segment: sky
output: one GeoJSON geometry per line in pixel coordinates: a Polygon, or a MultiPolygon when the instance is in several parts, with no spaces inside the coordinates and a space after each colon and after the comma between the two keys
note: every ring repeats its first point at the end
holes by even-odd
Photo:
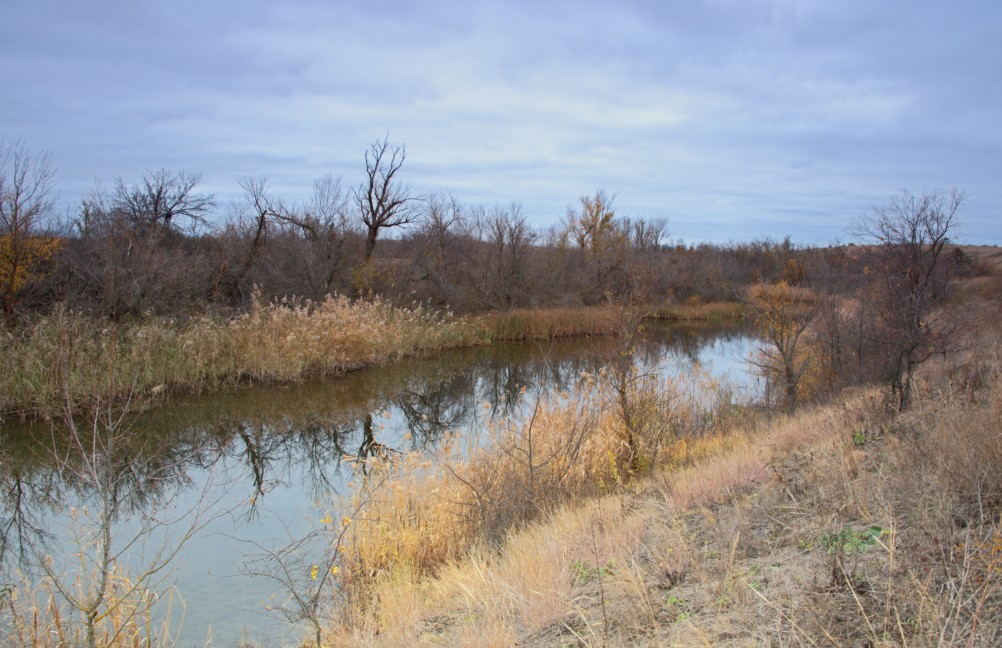
{"type": "Polygon", "coordinates": [[[617,214],[633,217],[667,217],[672,240],[724,243],[789,236],[803,246],[851,240],[850,226],[902,191],[963,190],[959,241],[1002,245],[1002,4],[994,0],[711,0],[528,2],[282,1],[4,0],[0,20],[0,138],[53,156],[61,211],[68,216],[97,184],[136,183],[145,172],[162,168],[202,174],[202,190],[217,194],[221,207],[240,198],[240,179],[266,176],[275,195],[291,203],[307,199],[314,179],[331,172],[352,186],[362,181],[366,147],[383,137],[407,150],[400,176],[414,194],[449,193],[466,205],[522,204],[522,212],[539,228],[557,223],[585,194],[614,193],[617,214]]]}

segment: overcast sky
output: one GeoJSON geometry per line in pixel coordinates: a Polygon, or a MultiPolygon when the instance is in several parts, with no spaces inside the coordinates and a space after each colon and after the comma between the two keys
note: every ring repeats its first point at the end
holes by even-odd
{"type": "Polygon", "coordinates": [[[291,202],[305,198],[315,177],[330,172],[359,183],[366,146],[385,135],[408,151],[402,176],[416,193],[449,192],[463,202],[489,205],[517,201],[535,225],[555,223],[580,196],[601,189],[615,194],[618,214],[668,218],[672,239],[724,242],[790,235],[800,244],[846,240],[850,222],[902,190],[961,189],[967,192],[961,238],[972,243],[1002,243],[1002,2],[958,0],[725,0],[526,2],[330,2],[286,1],[4,0],[0,25],[0,138],[52,153],[64,211],[101,180],[134,182],[149,168],[202,172],[204,188],[226,201],[238,196],[240,177],[267,176],[278,195],[291,202]]]}

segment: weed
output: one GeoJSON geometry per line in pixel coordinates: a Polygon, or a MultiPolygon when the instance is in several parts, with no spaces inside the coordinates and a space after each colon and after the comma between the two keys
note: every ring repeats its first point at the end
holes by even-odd
{"type": "Polygon", "coordinates": [[[611,561],[596,567],[590,567],[586,562],[579,560],[575,560],[570,564],[571,569],[575,576],[575,580],[576,584],[581,584],[615,574],[614,565],[611,561]]]}
{"type": "Polygon", "coordinates": [[[879,526],[875,525],[862,530],[857,530],[847,527],[836,533],[825,533],[819,540],[829,555],[841,554],[846,556],[856,554],[877,544],[882,536],[887,535],[889,531],[879,526]]]}

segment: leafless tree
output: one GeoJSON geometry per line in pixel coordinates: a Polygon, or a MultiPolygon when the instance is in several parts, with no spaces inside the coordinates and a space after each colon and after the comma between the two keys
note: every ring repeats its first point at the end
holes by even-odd
{"type": "Polygon", "coordinates": [[[462,287],[472,265],[471,248],[472,237],[467,236],[468,220],[464,209],[454,197],[444,194],[432,194],[422,201],[424,214],[421,219],[422,224],[413,235],[414,248],[412,253],[413,275],[411,280],[415,296],[423,300],[427,299],[434,303],[455,308],[462,305],[462,287]]]}
{"type": "Polygon", "coordinates": [[[782,387],[784,409],[790,413],[796,409],[800,395],[801,381],[811,362],[811,357],[805,352],[804,335],[816,317],[820,304],[810,293],[788,285],[784,280],[775,285],[760,285],[753,288],[751,306],[755,315],[755,324],[760,340],[749,363],[772,385],[782,387]]]}
{"type": "Polygon", "coordinates": [[[308,246],[308,253],[303,255],[301,260],[305,265],[306,279],[315,298],[332,292],[337,275],[346,257],[346,244],[354,235],[348,217],[349,194],[343,187],[341,177],[327,174],[314,181],[312,196],[306,204],[299,208],[280,212],[279,218],[300,231],[308,246]]]}
{"type": "Polygon", "coordinates": [[[201,181],[201,174],[191,174],[181,171],[175,173],[162,168],[145,174],[139,183],[131,187],[119,178],[113,191],[111,208],[123,214],[136,225],[155,228],[162,227],[168,229],[178,228],[177,218],[187,218],[191,226],[205,222],[206,215],[215,207],[215,195],[198,193],[196,190],[201,181]]]}
{"type": "Polygon", "coordinates": [[[99,311],[114,318],[152,311],[171,311],[202,298],[208,289],[211,265],[207,254],[202,259],[194,237],[185,232],[203,220],[215,202],[213,196],[196,192],[200,176],[183,172],[174,173],[162,170],[147,174],[137,185],[130,186],[120,179],[110,191],[98,185],[83,202],[77,224],[79,238],[68,242],[72,249],[68,255],[67,284],[72,286],[74,300],[92,294],[99,311]],[[178,222],[186,218],[190,225],[183,229],[178,222]]]}
{"type": "Polygon", "coordinates": [[[475,226],[482,241],[486,243],[485,254],[477,280],[481,297],[490,308],[505,309],[527,305],[531,292],[527,264],[529,253],[536,236],[522,213],[520,204],[514,203],[506,208],[499,205],[490,210],[479,209],[474,212],[475,226]]]}
{"type": "Polygon", "coordinates": [[[948,192],[938,190],[926,191],[916,197],[905,190],[884,206],[876,207],[870,217],[857,223],[854,233],[861,239],[876,246],[875,267],[866,269],[874,278],[870,287],[877,306],[878,327],[874,341],[883,352],[884,378],[890,386],[895,405],[900,409],[909,406],[914,370],[933,355],[954,350],[961,342],[962,326],[955,315],[942,308],[949,285],[949,263],[943,252],[957,228],[957,215],[965,195],[955,189],[948,192]]]}
{"type": "Polygon", "coordinates": [[[668,224],[668,219],[663,217],[649,219],[645,218],[629,219],[624,219],[623,226],[625,231],[629,232],[630,242],[635,250],[644,252],[651,251],[657,251],[661,249],[669,235],[668,224]]]}
{"type": "Polygon", "coordinates": [[[249,219],[250,240],[236,271],[225,281],[227,295],[232,299],[243,296],[246,291],[245,281],[252,267],[260,254],[265,242],[270,224],[287,214],[286,209],[282,202],[270,194],[267,179],[263,177],[255,178],[248,177],[241,180],[240,185],[245,193],[245,204],[239,208],[238,220],[249,219]]]}
{"type": "Polygon", "coordinates": [[[384,229],[404,226],[415,221],[419,212],[412,207],[412,198],[407,187],[400,184],[397,177],[406,157],[405,147],[391,147],[387,138],[372,143],[365,154],[366,170],[366,179],[354,192],[354,200],[358,207],[361,219],[366,228],[366,236],[364,252],[364,260],[367,264],[371,258],[380,231],[384,229]]]}
{"type": "Polygon", "coordinates": [[[52,256],[58,245],[51,237],[39,237],[37,231],[43,219],[51,213],[53,206],[52,182],[54,177],[54,167],[48,153],[32,154],[20,139],[8,145],[0,141],[0,297],[6,317],[11,320],[19,293],[35,270],[52,256]]]}
{"type": "MultiPolygon", "coordinates": [[[[60,368],[64,405],[62,425],[54,423],[50,450],[57,480],[67,492],[73,492],[76,506],[70,506],[66,516],[54,516],[51,524],[63,527],[70,546],[69,553],[52,553],[45,544],[29,541],[29,571],[43,577],[52,595],[67,602],[72,617],[69,621],[82,627],[82,640],[67,639],[68,644],[94,647],[113,643],[126,626],[142,623],[142,619],[168,587],[166,577],[181,548],[214,518],[226,512],[218,508],[224,494],[214,491],[216,484],[209,479],[191,505],[181,505],[181,492],[187,483],[184,457],[172,457],[170,452],[148,445],[157,441],[139,439],[130,428],[129,404],[117,405],[108,400],[96,399],[86,408],[74,404],[69,394],[69,359],[74,342],[68,337],[62,340],[60,368]],[[137,480],[155,493],[146,497],[136,492],[137,480]]],[[[111,368],[108,380],[114,380],[115,369],[111,368]]]]}

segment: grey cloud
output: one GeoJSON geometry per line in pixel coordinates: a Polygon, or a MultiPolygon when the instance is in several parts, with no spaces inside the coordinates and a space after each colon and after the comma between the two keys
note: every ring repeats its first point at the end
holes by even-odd
{"type": "Polygon", "coordinates": [[[237,177],[265,174],[294,201],[319,174],[330,171],[356,181],[366,144],[385,133],[408,146],[409,181],[421,190],[451,189],[462,198],[484,202],[519,200],[538,223],[554,222],[579,195],[603,188],[618,193],[621,213],[667,215],[687,240],[724,240],[761,235],[834,236],[854,217],[899,189],[955,185],[969,190],[968,236],[998,241],[995,223],[1002,199],[997,183],[1002,115],[1002,53],[994,32],[1002,12],[993,2],[866,2],[854,0],[744,0],[589,2],[243,2],[54,2],[40,0],[8,6],[0,34],[0,133],[52,151],[59,165],[59,180],[69,204],[97,178],[132,177],[147,168],[166,166],[201,171],[212,190],[235,192],[237,177]]]}

